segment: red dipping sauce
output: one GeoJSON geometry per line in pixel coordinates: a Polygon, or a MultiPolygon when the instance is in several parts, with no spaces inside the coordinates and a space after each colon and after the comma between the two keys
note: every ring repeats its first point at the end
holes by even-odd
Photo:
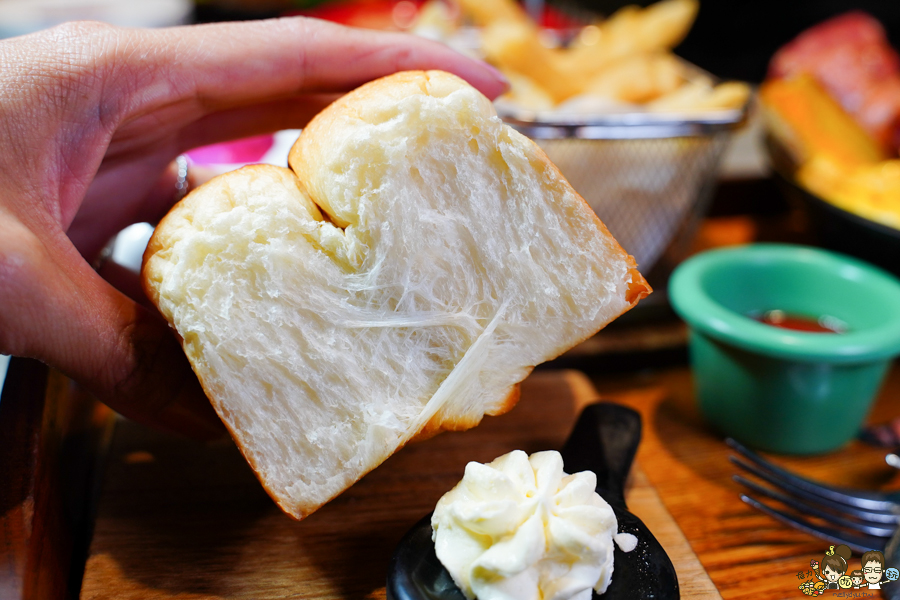
{"type": "Polygon", "coordinates": [[[770,310],[763,312],[755,312],[748,315],[753,319],[772,326],[790,330],[814,333],[843,333],[847,331],[847,325],[835,317],[821,316],[817,318],[793,314],[780,310],[770,310]]]}

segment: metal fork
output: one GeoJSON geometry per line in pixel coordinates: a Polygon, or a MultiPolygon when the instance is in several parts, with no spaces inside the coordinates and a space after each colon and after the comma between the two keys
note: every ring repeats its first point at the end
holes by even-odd
{"type": "Polygon", "coordinates": [[[875,549],[885,551],[900,526],[900,493],[888,493],[842,488],[805,479],[771,463],[734,440],[729,439],[725,442],[741,456],[729,456],[732,463],[773,487],[768,487],[736,474],[733,479],[756,494],[781,503],[792,511],[773,507],[750,495],[740,495],[743,501],[777,520],[834,544],[845,544],[857,552],[875,549]]]}
{"type": "MultiPolygon", "coordinates": [[[[796,512],[791,512],[773,507],[747,494],[740,495],[743,501],[764,513],[788,525],[834,544],[845,544],[855,551],[879,550],[883,551],[887,567],[900,568],[900,493],[878,492],[837,487],[803,478],[773,464],[734,440],[727,438],[726,443],[741,456],[729,456],[731,462],[747,472],[766,482],[773,487],[764,486],[740,475],[733,476],[734,480],[757,494],[777,501],[796,512]]],[[[890,585],[881,590],[886,600],[900,600],[900,585],[890,585]]]]}

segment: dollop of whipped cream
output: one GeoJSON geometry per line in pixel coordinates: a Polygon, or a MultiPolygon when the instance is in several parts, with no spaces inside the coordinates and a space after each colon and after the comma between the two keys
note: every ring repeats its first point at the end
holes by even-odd
{"type": "Polygon", "coordinates": [[[530,456],[518,449],[487,464],[470,462],[460,483],[439,500],[432,518],[433,535],[437,556],[467,598],[482,600],[590,600],[593,589],[602,594],[610,584],[613,571],[613,541],[617,533],[617,521],[612,509],[596,492],[596,475],[589,471],[569,475],[564,472],[562,457],[557,451],[538,452],[530,456]]]}

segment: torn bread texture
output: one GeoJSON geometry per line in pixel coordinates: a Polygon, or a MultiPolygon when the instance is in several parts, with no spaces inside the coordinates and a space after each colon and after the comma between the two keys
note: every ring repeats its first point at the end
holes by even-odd
{"type": "Polygon", "coordinates": [[[502,414],[516,404],[518,383],[536,366],[592,335],[651,291],[633,263],[586,204],[535,144],[500,122],[489,100],[454,75],[434,71],[401,73],[369,83],[332,104],[308,125],[290,153],[291,170],[259,164],[219,176],[182,199],[158,226],[143,259],[145,291],[182,338],[183,347],[210,400],[270,494],[287,513],[301,519],[344,490],[411,439],[476,426],[484,415],[502,414]]]}

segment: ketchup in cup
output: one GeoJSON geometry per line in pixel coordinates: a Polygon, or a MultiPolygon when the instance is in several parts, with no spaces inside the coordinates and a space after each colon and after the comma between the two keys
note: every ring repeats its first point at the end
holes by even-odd
{"type": "Polygon", "coordinates": [[[751,313],[750,317],[762,323],[776,327],[797,331],[816,333],[844,333],[847,329],[846,324],[836,318],[827,316],[811,317],[788,313],[781,310],[771,310],[751,313]]]}

